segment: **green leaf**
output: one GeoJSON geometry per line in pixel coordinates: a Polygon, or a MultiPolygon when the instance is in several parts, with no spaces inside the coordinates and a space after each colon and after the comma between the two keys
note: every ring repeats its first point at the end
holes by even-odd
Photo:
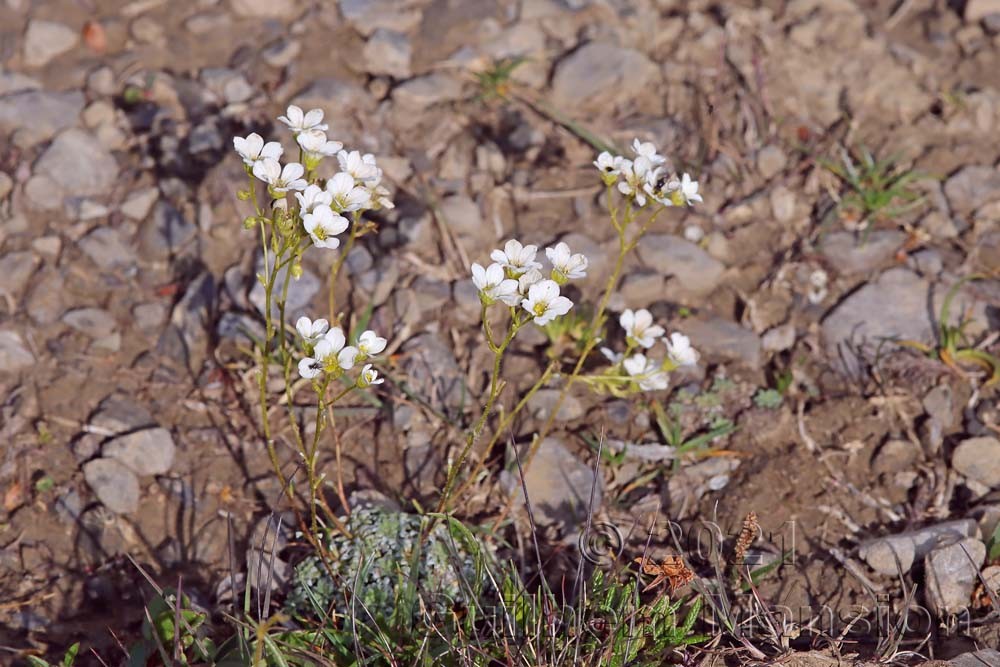
{"type": "Polygon", "coordinates": [[[74,663],[79,650],[80,645],[79,641],[70,647],[66,652],[63,658],[62,663],[63,667],[72,667],[73,663],[74,663]]]}

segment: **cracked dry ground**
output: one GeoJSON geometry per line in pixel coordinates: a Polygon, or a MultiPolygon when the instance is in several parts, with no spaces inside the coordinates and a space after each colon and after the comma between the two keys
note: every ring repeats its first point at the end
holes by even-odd
{"type": "MultiPolygon", "coordinates": [[[[249,332],[259,331],[262,294],[254,286],[256,238],[240,226],[245,211],[234,195],[244,176],[229,139],[253,130],[277,137],[272,120],[289,102],[326,109],[332,137],[378,155],[398,205],[346,260],[350,288],[337,296],[353,322],[372,304],[372,325],[391,339],[378,406],[362,401],[341,410],[346,488],[377,491],[403,504],[432,499],[489,372],[468,265],[511,236],[542,245],[564,240],[593,259],[583,301],[601,290],[616,241],[603,211],[592,146],[544,111],[552,109],[621,147],[640,136],[701,180],[705,204],[665,214],[628,264],[612,310],[648,307],[666,328],[687,333],[702,352],[702,363],[664,392],[625,402],[580,393],[570,396],[526,481],[539,508],[544,548],[553,562],[574,558],[580,503],[590,493],[593,438],[602,431],[627,454],[600,466],[602,499],[594,520],[625,532],[624,558],[641,552],[651,517],[658,516],[654,554],[672,545],[663,525],[668,518],[696,536],[701,521],[715,521],[730,538],[751,510],[760,516],[759,556],[766,561],[791,546],[789,561],[759,587],[768,603],[844,618],[878,600],[896,610],[909,584],[936,618],[913,633],[924,656],[946,657],[999,642],[983,585],[1000,586],[1000,569],[954,573],[948,600],[926,592],[949,536],[982,551],[1000,519],[1000,448],[996,392],[977,371],[962,374],[888,340],[933,341],[941,299],[959,277],[1000,269],[1000,16],[997,3],[804,1],[750,3],[569,1],[212,0],[8,0],[0,5],[0,460],[0,645],[58,650],[77,639],[112,653],[113,635],[135,632],[146,592],[126,553],[167,584],[182,576],[185,591],[208,609],[218,604],[262,517],[282,507],[256,425],[249,332]],[[826,166],[862,146],[919,174],[920,203],[858,235],[841,205],[845,187],[826,166]],[[656,397],[689,435],[730,423],[738,428],[674,463],[649,462],[635,445],[662,444],[649,407],[656,397]],[[493,60],[521,56],[507,100],[484,100],[474,76],[493,60]],[[917,547],[899,575],[886,558],[885,535],[917,547]],[[825,298],[809,301],[810,276],[819,269],[829,276],[825,298]],[[964,605],[973,618],[952,633],[940,621],[964,605]],[[788,386],[775,402],[759,398],[779,384],[788,386]]],[[[984,280],[962,285],[952,310],[974,343],[997,354],[1000,285],[984,280]]],[[[520,339],[505,371],[507,408],[546,364],[544,336],[520,339]]],[[[495,517],[511,488],[497,457],[461,512],[472,523],[495,517]]],[[[295,315],[324,308],[330,255],[310,255],[288,308],[295,315]]],[[[527,443],[555,404],[556,384],[536,397],[512,437],[527,443]]],[[[794,648],[827,647],[824,635],[802,628],[786,637],[794,648]]],[[[699,575],[712,576],[712,565],[689,538],[681,544],[699,575]]],[[[842,643],[844,654],[873,652],[875,636],[842,643]]],[[[505,530],[524,535],[523,513],[505,530]]]]}

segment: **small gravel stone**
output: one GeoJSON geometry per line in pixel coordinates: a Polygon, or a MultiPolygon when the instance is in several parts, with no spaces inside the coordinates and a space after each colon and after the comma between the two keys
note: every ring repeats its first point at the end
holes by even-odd
{"type": "Polygon", "coordinates": [[[918,450],[910,441],[896,439],[890,439],[880,447],[872,462],[872,470],[877,473],[893,473],[906,470],[916,463],[918,450]]]}
{"type": "Polygon", "coordinates": [[[162,475],[169,471],[173,463],[176,448],[171,432],[163,428],[152,428],[138,431],[121,436],[106,443],[102,449],[102,456],[119,461],[139,475],[162,475]]]}
{"type": "Polygon", "coordinates": [[[787,159],[783,151],[778,146],[772,145],[767,145],[758,152],[756,161],[758,170],[765,180],[769,180],[783,170],[787,163],[787,159]]]}
{"type": "Polygon", "coordinates": [[[950,386],[942,384],[934,388],[927,393],[922,400],[922,404],[927,414],[944,428],[950,428],[955,424],[956,418],[954,411],[953,393],[950,386]]]}
{"type": "Polygon", "coordinates": [[[256,18],[275,18],[282,19],[291,17],[296,11],[296,0],[230,0],[233,11],[237,16],[256,18]]]}
{"type": "Polygon", "coordinates": [[[106,458],[98,458],[83,464],[84,478],[102,504],[115,513],[123,514],[132,513],[138,509],[140,493],[139,483],[135,473],[117,460],[106,458]]]}
{"type": "Polygon", "coordinates": [[[47,176],[63,188],[65,194],[78,196],[103,194],[107,192],[118,177],[118,167],[114,157],[90,134],[82,130],[71,128],[58,135],[35,165],[36,173],[47,176]]]}
{"type": "Polygon", "coordinates": [[[33,355],[26,346],[19,332],[8,330],[0,330],[0,372],[6,372],[13,373],[33,365],[35,361],[33,355]]]}
{"type": "Polygon", "coordinates": [[[292,63],[297,57],[301,50],[301,45],[300,41],[283,38],[279,38],[264,47],[261,52],[261,56],[265,63],[273,67],[280,68],[286,67],[292,63]]]}
{"type": "Polygon", "coordinates": [[[944,186],[945,194],[952,209],[959,215],[967,215],[984,205],[991,202],[1000,201],[1000,170],[988,166],[973,165],[964,167],[948,179],[944,186]]]}
{"type": "Polygon", "coordinates": [[[79,36],[77,31],[63,24],[57,22],[35,19],[30,21],[24,38],[24,60],[26,65],[30,67],[39,67],[43,66],[56,57],[72,49],[77,43],[79,36]]]}
{"type": "Polygon", "coordinates": [[[113,69],[107,66],[101,66],[89,73],[87,77],[86,85],[89,91],[97,95],[106,96],[114,95],[117,91],[113,69]]]}
{"type": "Polygon", "coordinates": [[[1000,440],[990,436],[984,436],[963,440],[956,448],[952,457],[952,466],[959,472],[968,478],[992,488],[1000,487],[1000,440]]]}
{"type": "Polygon", "coordinates": [[[33,280],[31,290],[26,300],[26,309],[29,316],[35,323],[43,326],[55,323],[63,313],[65,309],[64,297],[65,293],[63,278],[59,272],[54,270],[48,271],[43,271],[41,277],[33,280]]]}
{"type": "MultiPolygon", "coordinates": [[[[542,525],[560,524],[569,529],[581,526],[585,522],[589,507],[592,489],[594,493],[593,505],[595,513],[602,503],[603,485],[600,476],[595,478],[593,468],[580,460],[557,439],[550,437],[542,441],[530,466],[525,469],[523,482],[537,522],[542,525]]],[[[524,497],[520,477],[516,472],[512,474],[505,471],[501,478],[502,483],[509,493],[513,494],[515,507],[524,507],[524,497]]]]}
{"type": "Polygon", "coordinates": [[[966,538],[957,543],[935,549],[925,557],[926,580],[925,585],[925,595],[930,608],[939,616],[962,611],[969,606],[973,590],[978,580],[978,573],[985,560],[986,548],[982,541],[972,538],[966,538]]]}
{"type": "Polygon", "coordinates": [[[752,331],[734,322],[720,318],[711,318],[704,320],[690,319],[683,322],[680,326],[683,333],[691,338],[693,345],[703,353],[741,361],[751,368],[759,368],[762,360],[762,347],[760,338],[752,331]]]}
{"type": "Polygon", "coordinates": [[[13,188],[13,179],[5,172],[0,172],[0,199],[6,198],[13,188]]]}
{"type": "Polygon", "coordinates": [[[409,80],[398,86],[393,90],[392,99],[397,107],[409,111],[418,111],[434,105],[457,100],[462,96],[462,83],[454,77],[440,72],[422,76],[409,80]]]}
{"type": "Polygon", "coordinates": [[[127,217],[134,220],[141,221],[146,218],[159,197],[159,190],[154,186],[133,192],[120,206],[121,213],[127,217]]]}
{"type": "Polygon", "coordinates": [[[97,308],[79,308],[68,311],[61,320],[69,326],[92,338],[97,339],[110,335],[115,330],[115,322],[113,317],[108,311],[97,308]]]}
{"type": "Polygon", "coordinates": [[[1000,14],[1000,0],[968,0],[965,4],[963,17],[966,22],[973,23],[984,19],[993,14],[1000,14]]]}
{"type": "Polygon", "coordinates": [[[40,261],[34,253],[25,251],[21,252],[12,252],[0,257],[0,275],[2,279],[0,283],[0,296],[4,296],[16,302],[20,300],[32,276],[38,268],[40,261]]]}
{"type": "Polygon", "coordinates": [[[139,238],[139,244],[140,252],[146,257],[153,259],[165,259],[176,254],[187,244],[193,240],[198,231],[197,226],[186,219],[184,215],[175,207],[167,201],[159,200],[153,210],[152,218],[146,221],[140,229],[139,238]]]}
{"type": "Polygon", "coordinates": [[[102,226],[95,229],[82,238],[78,244],[85,254],[102,270],[108,270],[118,266],[125,266],[133,262],[133,251],[122,239],[118,229],[102,226]]]}
{"type": "Polygon", "coordinates": [[[363,36],[368,36],[380,28],[393,30],[401,32],[407,32],[417,27],[421,20],[422,14],[421,10],[410,3],[401,3],[396,0],[340,0],[339,6],[341,14],[347,23],[363,36]]]}
{"type": "Polygon", "coordinates": [[[791,221],[794,216],[796,203],[796,197],[794,192],[783,185],[779,185],[772,190],[769,196],[772,209],[772,214],[776,221],[784,223],[791,221]]]}
{"type": "MultiPolygon", "coordinates": [[[[527,404],[535,419],[546,420],[550,416],[562,392],[560,389],[541,389],[534,394],[527,404]]],[[[562,422],[575,420],[581,418],[586,412],[584,405],[579,399],[571,395],[567,395],[555,416],[556,421],[562,422]]]]}
{"type": "Polygon", "coordinates": [[[827,235],[820,244],[821,254],[840,272],[846,275],[869,272],[891,262],[907,238],[904,232],[893,230],[878,230],[870,233],[867,238],[848,232],[837,232],[827,235]]]}
{"type": "Polygon", "coordinates": [[[102,400],[97,409],[89,419],[89,425],[107,435],[117,435],[125,432],[155,425],[155,422],[150,412],[130,395],[122,393],[114,393],[102,400]]]}
{"type": "Polygon", "coordinates": [[[986,648],[973,652],[965,653],[952,659],[947,663],[954,667],[1000,667],[1000,651],[990,648],[986,648]]]}
{"type": "MultiPolygon", "coordinates": [[[[32,248],[41,255],[46,255],[52,257],[58,256],[61,251],[62,242],[59,236],[53,235],[40,237],[32,241],[32,248]]],[[[1,271],[0,275],[4,275],[1,271]]]]}
{"type": "Polygon", "coordinates": [[[878,573],[891,576],[897,575],[896,558],[898,557],[900,568],[904,574],[908,572],[917,558],[922,558],[941,543],[952,542],[968,537],[975,537],[978,533],[978,525],[974,519],[963,519],[931,525],[915,530],[872,539],[862,543],[859,547],[859,555],[878,573]]]}
{"type": "Polygon", "coordinates": [[[761,340],[762,346],[765,351],[774,352],[779,352],[789,349],[794,345],[796,338],[796,331],[795,326],[791,323],[785,323],[771,329],[764,333],[761,340]]]}

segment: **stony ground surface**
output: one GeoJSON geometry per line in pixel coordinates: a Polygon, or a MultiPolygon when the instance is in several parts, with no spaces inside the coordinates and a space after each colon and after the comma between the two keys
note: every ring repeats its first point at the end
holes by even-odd
{"type": "MultiPolygon", "coordinates": [[[[210,608],[224,598],[227,575],[253,543],[253,526],[281,504],[256,430],[248,332],[259,331],[263,294],[254,287],[255,237],[239,224],[246,212],[234,198],[244,173],[229,144],[234,133],[278,134],[272,120],[289,102],[326,109],[334,138],[378,155],[398,205],[347,259],[349,287],[338,297],[353,320],[371,303],[373,326],[391,340],[380,407],[361,402],[342,411],[347,489],[375,489],[401,503],[432,497],[486,378],[488,355],[477,328],[478,306],[466,269],[511,235],[541,245],[564,239],[593,259],[581,296],[593,301],[607,274],[615,236],[604,215],[590,147],[546,110],[576,121],[620,147],[641,136],[702,182],[704,205],[664,215],[631,261],[612,309],[648,307],[666,327],[687,332],[704,354],[699,368],[656,396],[688,436],[730,424],[738,429],[675,462],[665,459],[649,402],[571,395],[526,479],[553,559],[572,550],[593,482],[594,438],[602,431],[621,455],[600,465],[598,521],[625,532],[624,558],[642,550],[651,516],[675,520],[692,536],[709,519],[732,538],[750,510],[761,518],[760,558],[792,548],[791,560],[759,590],[771,604],[846,614],[877,599],[897,609],[908,584],[937,620],[968,606],[974,619],[956,634],[936,620],[915,631],[922,655],[944,657],[998,642],[986,588],[1000,583],[986,550],[1000,516],[1000,439],[997,394],[974,369],[958,372],[887,340],[933,341],[943,294],[961,277],[1000,269],[1000,4],[993,0],[872,2],[806,0],[720,3],[588,0],[341,0],[339,4],[299,0],[7,0],[0,4],[0,485],[0,645],[57,649],[80,637],[106,651],[141,618],[140,576],[126,554],[210,608]],[[921,201],[904,212],[875,218],[863,234],[845,205],[846,188],[826,165],[863,146],[916,172],[921,201]],[[527,57],[514,72],[508,100],[484,99],[475,75],[498,58],[527,57]]],[[[964,285],[952,308],[974,345],[999,353],[1000,285],[986,280],[964,285]]],[[[543,337],[525,337],[508,366],[507,406],[545,364],[543,337]]],[[[497,473],[475,488],[463,514],[474,522],[495,515],[515,480],[497,473]]],[[[313,255],[293,293],[294,313],[324,309],[326,268],[313,255]]],[[[537,395],[514,437],[525,443],[554,406],[558,385],[537,395]]],[[[682,545],[699,575],[712,576],[712,564],[692,539],[682,545]]],[[[824,645],[817,635],[789,628],[791,645],[824,645]]],[[[875,650],[861,639],[844,652],[875,650]]]]}

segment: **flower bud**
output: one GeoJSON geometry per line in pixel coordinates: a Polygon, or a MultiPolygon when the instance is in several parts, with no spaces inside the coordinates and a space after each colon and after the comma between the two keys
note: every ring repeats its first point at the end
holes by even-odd
{"type": "Polygon", "coordinates": [[[257,218],[254,216],[247,216],[243,221],[243,225],[244,229],[249,230],[253,229],[257,223],[257,218]]]}
{"type": "Polygon", "coordinates": [[[298,280],[302,276],[303,272],[301,262],[297,260],[293,264],[291,268],[291,274],[294,279],[298,280]]]}
{"type": "Polygon", "coordinates": [[[240,201],[246,201],[250,199],[251,193],[247,190],[241,190],[243,189],[237,191],[237,196],[240,201]]]}

